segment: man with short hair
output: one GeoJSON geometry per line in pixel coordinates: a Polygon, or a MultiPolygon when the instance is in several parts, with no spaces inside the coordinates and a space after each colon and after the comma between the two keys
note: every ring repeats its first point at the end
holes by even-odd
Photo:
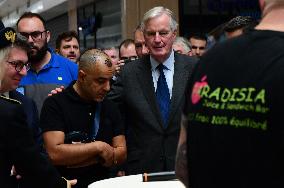
{"type": "Polygon", "coordinates": [[[269,187],[278,188],[284,187],[284,159],[284,128],[283,124],[284,88],[283,82],[284,78],[284,27],[283,23],[284,17],[284,0],[259,0],[262,16],[260,23],[252,30],[234,39],[224,41],[208,51],[201,59],[193,74],[186,95],[187,102],[183,111],[183,119],[176,165],[176,172],[178,176],[188,187],[209,188],[265,188],[269,187]]]}
{"type": "Polygon", "coordinates": [[[103,51],[92,49],[84,52],[80,58],[79,63],[79,68],[78,79],[70,84],[68,88],[57,94],[47,98],[43,106],[40,118],[40,124],[43,132],[43,136],[46,149],[53,164],[57,166],[62,175],[69,178],[74,178],[78,179],[78,183],[74,188],[85,188],[94,181],[109,178],[110,167],[118,165],[125,161],[126,157],[126,148],[124,132],[124,128],[119,110],[113,102],[104,98],[107,93],[110,89],[110,81],[114,72],[114,68],[109,57],[103,51]]]}
{"type": "Polygon", "coordinates": [[[190,45],[191,43],[192,51],[192,55],[197,57],[201,57],[205,52],[206,51],[207,39],[205,35],[199,34],[198,34],[191,36],[189,39],[190,45]]]}
{"type": "Polygon", "coordinates": [[[45,20],[38,14],[29,12],[25,12],[19,19],[17,23],[17,28],[19,35],[26,39],[31,47],[29,53],[29,61],[31,64],[31,69],[28,71],[27,76],[23,77],[20,83],[20,87],[16,90],[21,93],[31,98],[36,102],[39,113],[40,112],[44,99],[46,98],[52,89],[62,86],[68,85],[69,83],[77,78],[78,66],[71,61],[55,53],[54,53],[52,49],[48,48],[48,43],[50,39],[50,32],[51,31],[47,30],[45,20]]]}
{"type": "Polygon", "coordinates": [[[64,57],[65,57],[76,63],[77,63],[78,60],[80,56],[80,54],[79,39],[77,33],[74,31],[69,31],[59,34],[56,40],[56,52],[64,57]]]}
{"type": "Polygon", "coordinates": [[[126,174],[137,174],[147,172],[154,172],[174,170],[174,164],[177,145],[180,127],[180,119],[182,106],[184,102],[184,93],[186,83],[195,63],[191,57],[176,53],[172,50],[172,45],[177,33],[177,23],[174,18],[172,11],[163,7],[155,7],[145,13],[143,18],[142,27],[146,44],[151,54],[128,63],[124,66],[116,81],[112,86],[111,90],[108,97],[120,105],[121,111],[127,127],[127,157],[126,174]]]}
{"type": "Polygon", "coordinates": [[[141,24],[139,24],[135,30],[134,35],[134,40],[136,52],[138,57],[140,58],[145,55],[149,54],[149,51],[145,43],[145,40],[142,29],[141,28],[141,24]]]}
{"type": "Polygon", "coordinates": [[[126,40],[122,41],[119,47],[119,57],[121,61],[122,59],[124,63],[126,63],[130,61],[136,60],[138,58],[137,55],[135,48],[135,44],[133,39],[124,39],[126,40]]]}
{"type": "Polygon", "coordinates": [[[104,48],[103,51],[110,57],[111,61],[113,64],[113,65],[117,65],[119,62],[119,49],[116,47],[111,47],[109,48],[104,48]]]}

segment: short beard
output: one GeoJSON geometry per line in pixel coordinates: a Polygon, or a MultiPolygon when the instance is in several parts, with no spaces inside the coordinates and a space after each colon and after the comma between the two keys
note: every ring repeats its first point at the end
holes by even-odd
{"type": "Polygon", "coordinates": [[[36,54],[34,55],[33,56],[30,52],[29,55],[29,60],[31,64],[37,64],[43,59],[46,54],[48,49],[48,45],[46,41],[44,45],[41,49],[36,48],[38,49],[38,50],[36,54]]]}

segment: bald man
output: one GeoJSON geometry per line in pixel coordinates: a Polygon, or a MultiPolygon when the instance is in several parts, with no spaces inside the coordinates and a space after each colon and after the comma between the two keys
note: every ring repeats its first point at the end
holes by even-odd
{"type": "Polygon", "coordinates": [[[114,72],[114,66],[108,56],[100,50],[92,49],[83,53],[79,61],[79,71],[77,81],[72,82],[70,86],[62,92],[48,98],[44,103],[42,111],[40,124],[42,128],[45,146],[51,160],[61,173],[67,177],[75,177],[79,180],[75,188],[85,188],[91,183],[103,179],[108,178],[110,167],[114,166],[123,162],[126,158],[126,147],[123,127],[119,111],[115,104],[108,100],[104,99],[105,96],[110,89],[110,81],[114,72]]]}

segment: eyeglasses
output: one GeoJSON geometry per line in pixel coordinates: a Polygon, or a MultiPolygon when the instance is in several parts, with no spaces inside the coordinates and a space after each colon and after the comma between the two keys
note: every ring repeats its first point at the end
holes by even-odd
{"type": "Polygon", "coordinates": [[[29,63],[24,63],[21,61],[8,61],[6,62],[10,64],[10,65],[14,66],[15,70],[18,72],[19,72],[23,69],[24,65],[26,67],[26,71],[27,71],[31,68],[31,64],[29,63]]]}
{"type": "Polygon", "coordinates": [[[136,56],[131,56],[129,57],[121,57],[120,60],[124,60],[124,62],[134,61],[135,60],[139,58],[136,56]]]}
{"type": "Polygon", "coordinates": [[[159,36],[163,37],[167,37],[171,31],[146,31],[146,36],[151,37],[155,37],[158,32],[159,36]]]}
{"type": "Polygon", "coordinates": [[[29,36],[31,36],[33,40],[38,40],[42,38],[42,34],[48,31],[45,31],[47,30],[43,31],[36,31],[29,33],[23,32],[19,32],[20,35],[27,39],[29,39],[29,36]]]}

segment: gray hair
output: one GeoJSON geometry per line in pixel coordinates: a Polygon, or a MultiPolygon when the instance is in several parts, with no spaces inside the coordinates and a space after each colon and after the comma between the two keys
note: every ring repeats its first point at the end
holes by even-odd
{"type": "Polygon", "coordinates": [[[145,26],[148,21],[153,18],[158,17],[164,14],[168,15],[170,18],[170,29],[173,31],[177,30],[178,24],[174,17],[173,12],[170,10],[164,7],[160,6],[156,7],[155,7],[149,10],[144,14],[141,25],[141,29],[144,31],[145,30],[145,26]]]}
{"type": "Polygon", "coordinates": [[[4,63],[5,61],[8,57],[9,53],[10,53],[12,48],[18,48],[25,51],[27,53],[29,49],[29,46],[27,42],[19,39],[20,38],[16,38],[15,42],[5,47],[0,49],[0,85],[1,87],[1,82],[3,78],[4,74],[4,63]]]}
{"type": "Polygon", "coordinates": [[[180,44],[183,48],[186,53],[190,52],[191,50],[191,45],[190,43],[186,38],[178,36],[177,38],[176,36],[174,43],[172,44],[180,44]]]}
{"type": "Polygon", "coordinates": [[[0,49],[0,59],[1,65],[2,63],[7,57],[10,51],[10,46],[0,49]]]}
{"type": "Polygon", "coordinates": [[[10,47],[6,47],[1,49],[0,50],[0,86],[1,88],[1,84],[4,74],[5,70],[4,69],[4,63],[10,51],[10,47]]]}

